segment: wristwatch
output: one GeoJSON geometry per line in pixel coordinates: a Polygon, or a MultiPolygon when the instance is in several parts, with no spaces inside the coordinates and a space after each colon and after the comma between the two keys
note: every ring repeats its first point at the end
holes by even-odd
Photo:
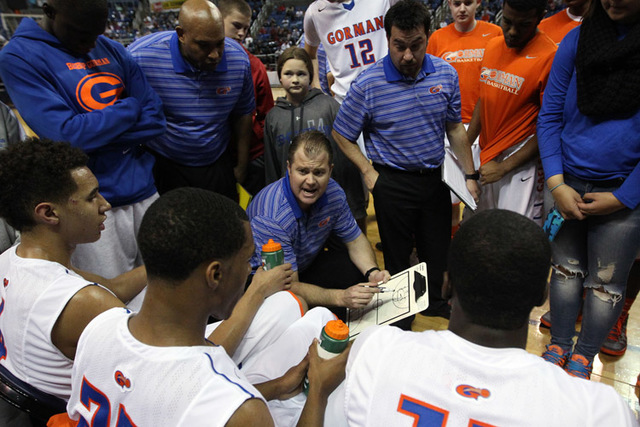
{"type": "Polygon", "coordinates": [[[478,171],[476,171],[472,174],[465,174],[465,180],[469,180],[469,179],[478,181],[480,177],[480,175],[478,171]]]}

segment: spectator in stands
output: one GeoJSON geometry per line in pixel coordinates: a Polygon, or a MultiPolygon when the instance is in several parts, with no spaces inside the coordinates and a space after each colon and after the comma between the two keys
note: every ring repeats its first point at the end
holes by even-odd
{"type": "Polygon", "coordinates": [[[129,46],[129,50],[162,100],[169,127],[165,134],[150,141],[149,147],[156,158],[154,173],[159,191],[163,193],[177,187],[192,186],[216,191],[234,200],[238,199],[236,181],[242,183],[246,177],[253,115],[255,109],[254,92],[249,59],[243,47],[231,39],[225,39],[223,18],[218,8],[208,0],[188,0],[182,5],[179,15],[179,24],[174,31],[166,31],[146,36],[129,46]],[[231,151],[237,152],[237,163],[234,168],[231,151]]]}
{"type": "MultiPolygon", "coordinates": [[[[265,186],[264,141],[264,130],[266,114],[274,107],[273,95],[265,65],[245,47],[250,60],[256,108],[252,117],[253,122],[251,140],[249,150],[249,162],[246,179],[244,185],[250,194],[256,194],[265,186]]],[[[218,7],[223,17],[226,37],[234,39],[242,45],[249,33],[251,18],[251,8],[245,0],[218,0],[218,7]]]]}
{"type": "Polygon", "coordinates": [[[166,123],[160,99],[152,89],[137,65],[122,45],[103,36],[108,12],[107,0],[53,0],[43,4],[44,18],[40,25],[30,18],[23,18],[9,45],[0,52],[0,75],[20,114],[33,131],[41,137],[70,142],[74,146],[82,148],[90,157],[89,166],[100,182],[101,192],[113,207],[107,214],[106,229],[101,239],[91,244],[79,245],[74,254],[73,262],[77,267],[111,278],[142,264],[135,237],[145,210],[157,196],[152,173],[154,159],[146,150],[146,142],[165,133],[166,123]]]}

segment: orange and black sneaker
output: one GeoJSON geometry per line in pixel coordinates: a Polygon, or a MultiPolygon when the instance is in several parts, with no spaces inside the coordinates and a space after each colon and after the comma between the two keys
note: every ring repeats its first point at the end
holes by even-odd
{"type": "Polygon", "coordinates": [[[588,380],[590,379],[591,374],[593,366],[592,362],[582,355],[573,353],[566,363],[564,367],[565,371],[570,375],[576,377],[588,380]]]}
{"type": "Polygon", "coordinates": [[[546,350],[541,356],[544,360],[562,368],[564,368],[566,362],[569,356],[570,352],[569,351],[565,351],[559,346],[550,344],[546,346],[546,350]]]}

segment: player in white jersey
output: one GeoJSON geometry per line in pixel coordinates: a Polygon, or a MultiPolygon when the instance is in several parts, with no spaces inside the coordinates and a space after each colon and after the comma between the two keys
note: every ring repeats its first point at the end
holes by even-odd
{"type": "Polygon", "coordinates": [[[499,210],[489,210],[477,214],[461,226],[450,247],[448,280],[443,287],[443,294],[451,295],[452,309],[448,331],[409,332],[386,326],[370,328],[357,338],[349,356],[346,379],[332,400],[341,403],[329,410],[346,415],[349,426],[530,426],[553,425],[590,426],[629,426],[637,424],[629,407],[612,387],[568,376],[564,371],[525,351],[530,311],[545,302],[551,253],[547,237],[534,222],[514,212],[499,210]]]}
{"type": "Polygon", "coordinates": [[[98,314],[110,308],[123,305],[122,300],[127,300],[138,293],[144,285],[144,270],[139,270],[110,281],[85,273],[89,277],[108,286],[110,290],[82,278],[72,270],[70,258],[77,244],[96,241],[104,227],[105,214],[110,208],[109,203],[100,195],[96,178],[87,167],[87,156],[79,149],[66,144],[28,138],[25,142],[11,143],[0,155],[0,216],[21,233],[21,243],[0,255],[1,300],[0,319],[0,363],[20,380],[61,399],[67,399],[70,392],[71,367],[79,335],[86,324],[98,314]]]}
{"type": "Polygon", "coordinates": [[[316,0],[307,9],[304,20],[305,48],[313,60],[316,58],[318,45],[322,43],[325,49],[331,72],[335,80],[331,88],[337,101],[342,103],[351,83],[360,73],[380,59],[387,55],[388,46],[383,23],[384,16],[389,8],[399,0],[316,0]]]}
{"type": "MultiPolygon", "coordinates": [[[[202,189],[182,188],[165,194],[147,210],[137,238],[150,281],[140,313],[133,314],[122,309],[114,309],[95,319],[82,335],[73,372],[73,392],[68,407],[69,417],[94,426],[140,425],[219,426],[274,425],[264,400],[281,399],[299,395],[301,382],[306,372],[310,380],[309,395],[298,425],[321,425],[327,396],[343,377],[346,356],[323,362],[312,345],[309,359],[304,356],[312,336],[319,333],[323,323],[334,317],[325,309],[315,309],[293,324],[264,348],[256,358],[246,357],[241,371],[215,342],[216,333],[224,322],[213,332],[214,342],[204,339],[208,317],[228,318],[243,291],[250,268],[249,261],[255,249],[247,215],[237,204],[222,196],[202,189]],[[269,344],[275,345],[278,358],[269,360],[272,366],[282,364],[280,356],[297,358],[295,366],[285,372],[265,372],[261,379],[259,366],[267,364],[269,344]],[[300,335],[309,335],[303,347],[287,351],[285,346],[298,344],[300,335]],[[255,379],[266,381],[253,387],[242,372],[246,370],[255,379]]],[[[288,292],[272,296],[293,301],[288,292]]],[[[246,335],[254,335],[250,327],[246,335]]],[[[260,312],[255,320],[260,323],[260,312]]]]}

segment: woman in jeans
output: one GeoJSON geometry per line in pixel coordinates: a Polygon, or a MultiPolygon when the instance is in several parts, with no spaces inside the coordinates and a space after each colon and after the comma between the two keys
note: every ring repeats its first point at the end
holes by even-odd
{"type": "Polygon", "coordinates": [[[581,26],[571,31],[559,47],[551,71],[538,121],[539,147],[547,181],[557,209],[565,220],[553,243],[553,269],[550,287],[550,301],[552,317],[551,343],[543,355],[545,359],[562,367],[570,374],[589,379],[593,360],[622,309],[629,271],[640,248],[640,96],[640,0],[593,0],[581,26]],[[575,324],[584,292],[582,329],[574,347],[575,324]]]}

